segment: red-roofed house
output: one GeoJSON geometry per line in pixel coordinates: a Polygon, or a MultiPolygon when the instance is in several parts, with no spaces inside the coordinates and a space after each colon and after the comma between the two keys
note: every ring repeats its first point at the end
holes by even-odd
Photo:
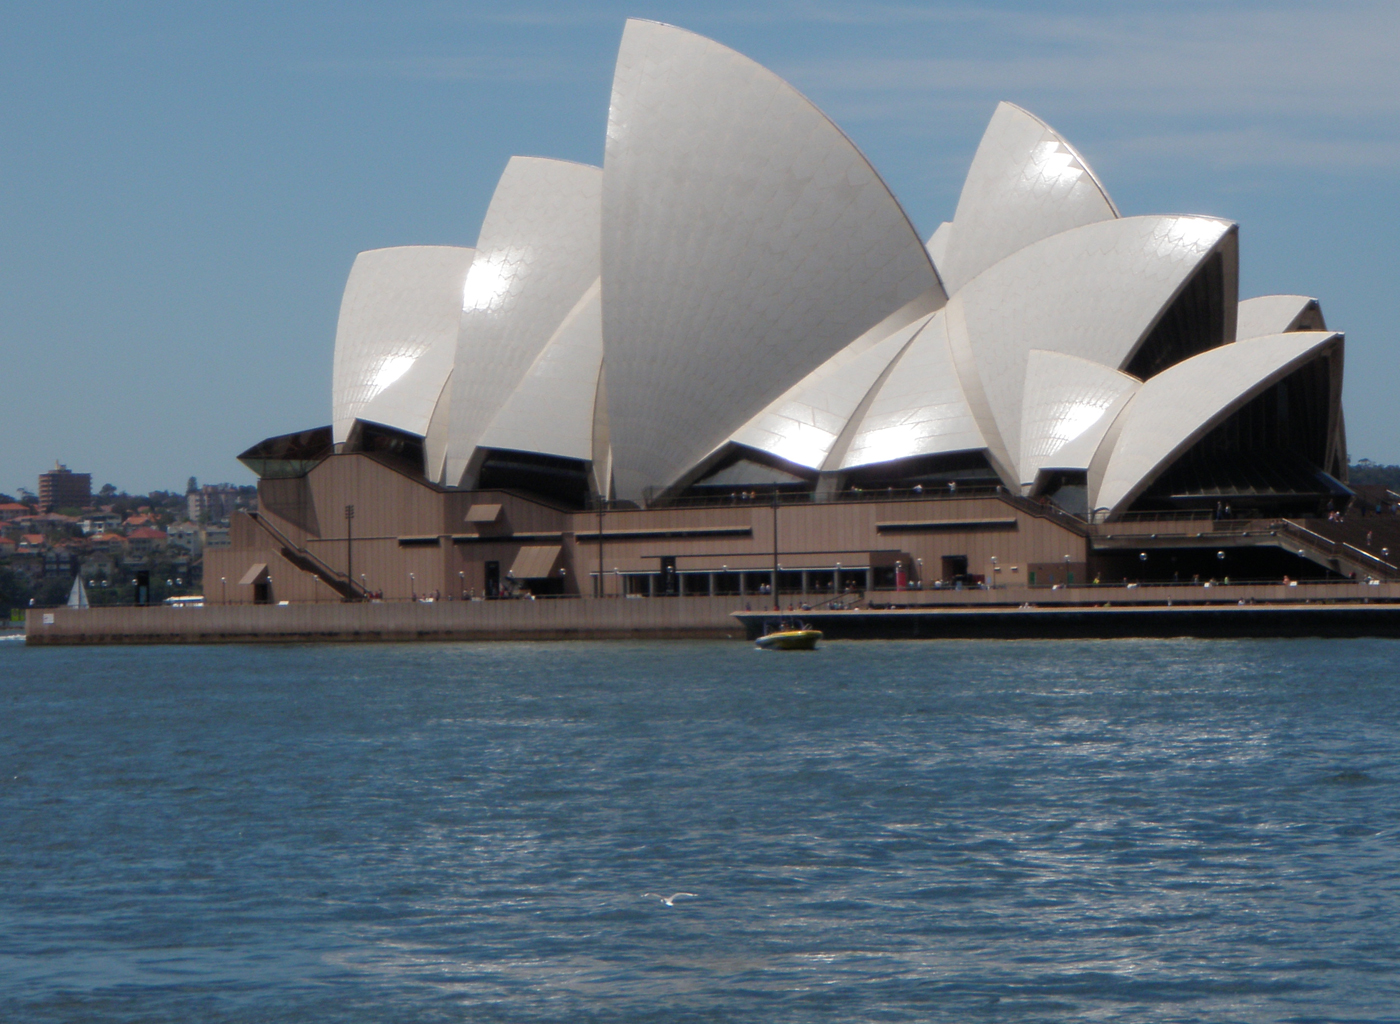
{"type": "Polygon", "coordinates": [[[27,552],[42,551],[45,546],[45,538],[43,534],[39,534],[27,533],[20,536],[17,549],[20,552],[27,552]]]}
{"type": "Polygon", "coordinates": [[[27,506],[16,503],[4,503],[0,505],[0,522],[8,522],[20,516],[30,515],[31,511],[27,506]]]}
{"type": "Polygon", "coordinates": [[[126,537],[126,544],[128,552],[134,556],[145,556],[165,549],[168,538],[164,531],[148,527],[141,527],[129,532],[126,537]]]}
{"type": "Polygon", "coordinates": [[[88,537],[88,546],[90,551],[95,554],[110,554],[120,552],[126,540],[122,535],[108,532],[88,537]]]}

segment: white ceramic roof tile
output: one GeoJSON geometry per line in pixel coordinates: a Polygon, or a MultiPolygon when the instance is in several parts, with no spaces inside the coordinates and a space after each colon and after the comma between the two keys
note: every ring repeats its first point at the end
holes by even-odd
{"type": "Polygon", "coordinates": [[[1133,393],[1142,385],[1135,377],[1075,356],[1037,349],[1029,352],[1022,413],[1019,467],[1023,484],[1033,483],[1040,469],[1088,469],[1090,459],[1111,422],[1110,413],[1125,395],[1133,393]]]}
{"type": "Polygon", "coordinates": [[[925,325],[894,364],[859,423],[839,467],[847,469],[915,456],[984,449],[987,445],[959,382],[945,327],[946,316],[940,311],[925,325]]]}
{"type": "Polygon", "coordinates": [[[1150,216],[1104,221],[1069,230],[1032,244],[994,265],[957,292],[958,315],[949,315],[950,330],[966,332],[966,338],[952,339],[973,353],[978,381],[966,385],[982,388],[1011,463],[1019,463],[1020,422],[1027,360],[1032,348],[1078,356],[1117,370],[1125,367],[1162,312],[1200,264],[1234,228],[1230,223],[1210,218],[1181,216],[1150,216]]]}
{"type": "Polygon", "coordinates": [[[879,377],[934,314],[927,314],[875,340],[870,339],[873,330],[837,353],[733,435],[733,442],[768,452],[787,461],[813,469],[821,469],[848,422],[879,377]]]}
{"type": "Polygon", "coordinates": [[[1002,102],[997,106],[968,171],[943,254],[934,260],[950,295],[998,261],[1029,244],[1081,225],[1117,218],[1118,211],[1081,155],[1043,121],[1014,104],[1002,102]]]}
{"type": "Polygon", "coordinates": [[[599,276],[599,241],[602,177],[600,168],[563,161],[529,157],[513,157],[502,174],[482,226],[475,257],[461,297],[446,465],[447,483],[457,484],[483,434],[565,318],[599,276]]]}
{"type": "Polygon", "coordinates": [[[594,404],[603,354],[600,283],[596,280],[567,316],[483,434],[481,447],[533,452],[588,461],[593,458],[594,404]]]}
{"type": "Polygon", "coordinates": [[[1199,354],[1177,364],[1146,381],[1119,418],[1093,505],[1120,514],[1181,454],[1233,411],[1301,365],[1319,356],[1328,345],[1341,343],[1341,335],[1327,332],[1292,332],[1243,340],[1199,354]]]}
{"type": "Polygon", "coordinates": [[[948,243],[953,223],[945,221],[941,223],[926,243],[926,248],[936,270],[941,262],[945,262],[948,243]]]}
{"type": "MultiPolygon", "coordinates": [[[[1299,319],[1315,301],[1312,297],[1292,295],[1267,295],[1244,300],[1239,303],[1236,337],[1241,339],[1286,332],[1297,329],[1299,319]]],[[[1320,311],[1317,316],[1318,326],[1322,326],[1320,311]]]]}
{"type": "Polygon", "coordinates": [[[425,434],[438,396],[454,362],[462,288],[475,252],[469,248],[438,246],[405,246],[360,252],[353,265],[342,298],[334,351],[332,396],[334,441],[345,442],[355,419],[362,418],[420,435],[425,434]]]}
{"type": "Polygon", "coordinates": [[[646,487],[667,486],[756,414],[856,337],[939,282],[922,244],[882,180],[841,131],[791,86],[744,56],[707,39],[670,26],[630,19],[624,31],[614,81],[606,147],[603,226],[603,316],[614,471],[620,497],[636,498],[646,487]]]}

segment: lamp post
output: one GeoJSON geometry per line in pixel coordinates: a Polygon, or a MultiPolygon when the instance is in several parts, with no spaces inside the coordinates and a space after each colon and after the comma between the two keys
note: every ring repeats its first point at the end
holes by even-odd
{"type": "Polygon", "coordinates": [[[347,600],[354,600],[353,589],[354,573],[353,575],[352,525],[356,507],[352,504],[347,504],[344,509],[346,524],[347,565],[346,576],[350,585],[347,600]]]}
{"type": "MultiPolygon", "coordinates": [[[[220,577],[222,595],[221,600],[222,604],[227,604],[226,591],[226,577],[220,577]]],[[[105,587],[105,580],[104,585],[105,587]]]]}
{"type": "Polygon", "coordinates": [[[988,590],[995,589],[995,572],[997,571],[998,561],[998,557],[994,555],[990,557],[990,566],[991,570],[989,574],[988,585],[988,590]]]}
{"type": "Polygon", "coordinates": [[[772,521],[773,543],[772,555],[773,565],[773,604],[775,613],[781,611],[779,594],[780,568],[778,561],[779,551],[779,540],[778,519],[779,499],[778,492],[775,485],[772,498],[772,521]]]}
{"type": "Polygon", "coordinates": [[[416,577],[414,573],[410,572],[409,574],[411,595],[411,601],[416,602],[416,577]]]}
{"type": "Polygon", "coordinates": [[[466,600],[465,571],[458,571],[459,578],[460,600],[466,600]]]}
{"type": "Polygon", "coordinates": [[[604,499],[600,498],[598,509],[598,567],[596,596],[600,598],[605,595],[604,580],[604,546],[603,542],[604,528],[604,499]]]}

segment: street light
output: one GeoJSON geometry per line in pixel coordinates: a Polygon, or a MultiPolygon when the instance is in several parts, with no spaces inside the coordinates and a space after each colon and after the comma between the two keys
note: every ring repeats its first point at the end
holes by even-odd
{"type": "Polygon", "coordinates": [[[411,594],[411,600],[416,602],[416,577],[414,573],[410,572],[409,574],[411,594]]]}

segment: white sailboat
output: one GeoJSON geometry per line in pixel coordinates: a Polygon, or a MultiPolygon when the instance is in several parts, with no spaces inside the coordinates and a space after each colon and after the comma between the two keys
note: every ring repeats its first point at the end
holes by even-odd
{"type": "Polygon", "coordinates": [[[80,574],[75,579],[67,603],[68,608],[83,609],[88,609],[90,605],[87,593],[80,574]]]}

